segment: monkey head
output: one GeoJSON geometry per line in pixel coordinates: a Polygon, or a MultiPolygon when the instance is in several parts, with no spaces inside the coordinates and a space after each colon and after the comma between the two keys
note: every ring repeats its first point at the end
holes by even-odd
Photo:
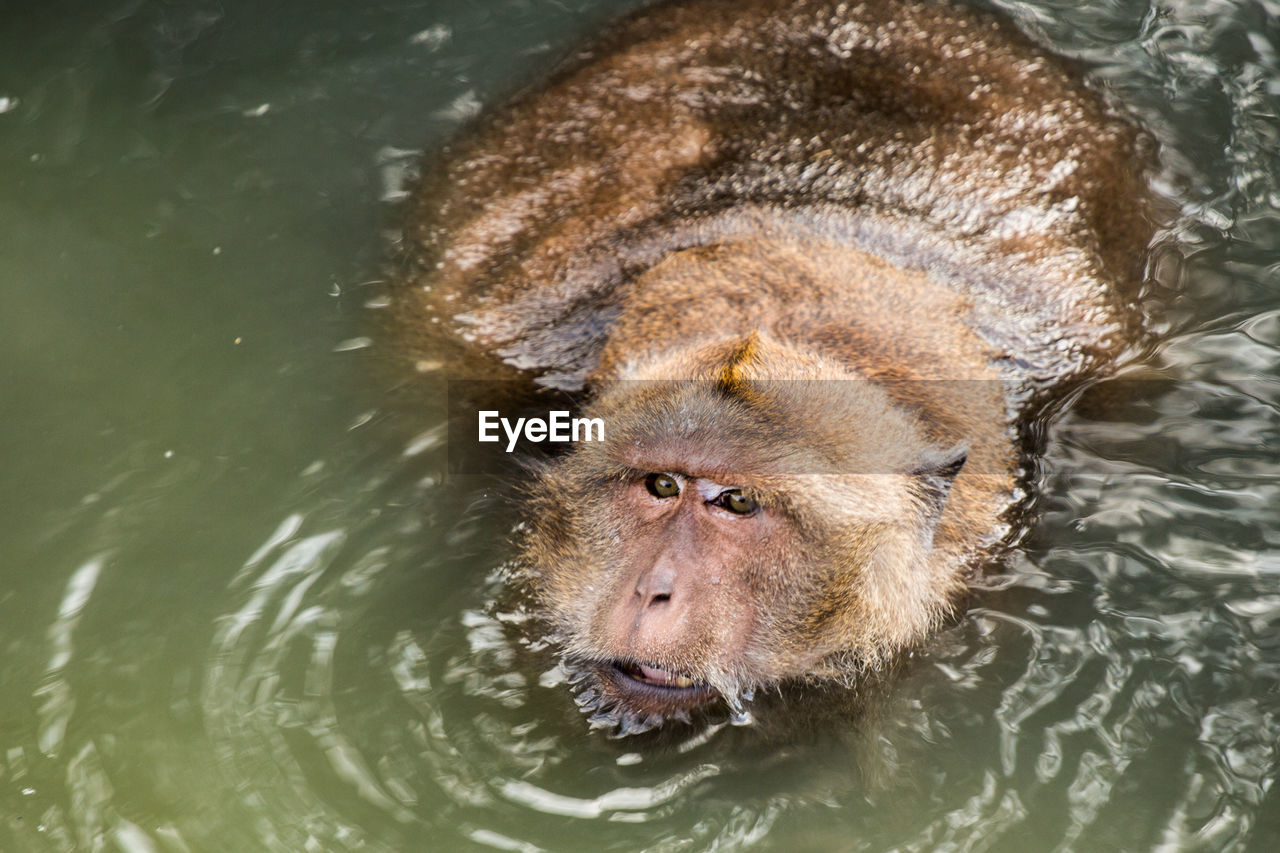
{"type": "Polygon", "coordinates": [[[879,387],[849,374],[847,370],[753,333],[746,341],[722,341],[691,356],[652,360],[628,377],[602,384],[586,413],[606,422],[606,441],[581,444],[541,469],[532,485],[518,566],[572,668],[580,674],[578,702],[602,724],[616,723],[623,733],[643,730],[721,700],[737,712],[755,690],[789,680],[854,677],[924,635],[949,609],[960,584],[931,558],[938,519],[965,458],[963,450],[942,451],[927,439],[918,415],[896,403],[879,387]]]}

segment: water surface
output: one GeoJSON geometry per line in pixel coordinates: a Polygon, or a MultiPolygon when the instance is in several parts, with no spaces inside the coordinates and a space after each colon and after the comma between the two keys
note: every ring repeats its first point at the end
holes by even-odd
{"type": "Polygon", "coordinates": [[[0,444],[0,850],[246,851],[363,850],[1273,850],[1280,841],[1280,411],[1280,7],[1274,2],[1001,2],[1036,39],[1078,59],[1161,134],[1168,155],[1158,184],[1178,216],[1153,264],[1161,282],[1146,303],[1169,381],[1097,389],[1058,422],[1047,443],[1033,525],[1019,551],[993,571],[967,614],[859,700],[802,696],[751,726],[720,726],[654,750],[588,730],[546,652],[521,641],[520,611],[502,603],[497,574],[511,517],[500,490],[446,480],[441,400],[420,401],[379,365],[387,343],[370,335],[403,168],[481,107],[548,67],[578,36],[632,3],[537,0],[377,3],[85,1],[0,5],[0,444]]]}

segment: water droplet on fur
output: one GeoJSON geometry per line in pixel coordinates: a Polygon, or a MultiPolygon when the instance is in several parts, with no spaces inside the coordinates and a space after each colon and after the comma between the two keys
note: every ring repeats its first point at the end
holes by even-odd
{"type": "Polygon", "coordinates": [[[614,737],[619,738],[641,734],[654,728],[662,722],[662,718],[648,715],[642,716],[627,714],[620,721],[614,737]]]}

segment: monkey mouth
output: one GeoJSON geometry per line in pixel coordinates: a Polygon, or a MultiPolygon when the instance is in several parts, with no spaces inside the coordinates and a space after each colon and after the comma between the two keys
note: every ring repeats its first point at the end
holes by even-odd
{"type": "Polygon", "coordinates": [[[574,702],[586,713],[593,728],[608,728],[618,737],[643,733],[670,723],[691,724],[694,713],[713,704],[720,695],[717,689],[688,675],[631,659],[584,661],[565,658],[575,689],[574,702]]]}
{"type": "Polygon", "coordinates": [[[708,704],[718,693],[710,684],[697,681],[689,676],[646,663],[619,660],[603,667],[604,680],[612,687],[612,691],[624,706],[639,710],[662,713],[671,713],[708,704]]]}
{"type": "Polygon", "coordinates": [[[682,690],[708,686],[699,683],[686,676],[657,667],[641,663],[619,662],[613,665],[618,670],[627,678],[644,684],[664,688],[682,690]]]}

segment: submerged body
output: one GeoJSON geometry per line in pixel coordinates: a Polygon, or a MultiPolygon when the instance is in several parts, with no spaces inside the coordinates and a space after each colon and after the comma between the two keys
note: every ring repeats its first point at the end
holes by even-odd
{"type": "Polygon", "coordinates": [[[619,23],[539,88],[486,116],[428,169],[413,198],[397,319],[412,352],[442,359],[456,377],[517,379],[581,393],[585,415],[603,419],[608,438],[548,463],[532,485],[519,564],[569,656],[593,674],[593,701],[636,728],[785,679],[855,676],[916,642],[953,609],[976,562],[1004,542],[1021,449],[1017,428],[1051,395],[1098,372],[1124,352],[1136,334],[1133,304],[1143,251],[1151,235],[1140,171],[1150,153],[1145,138],[1051,58],[995,18],[932,2],[704,1],[654,6],[619,23]]]}

